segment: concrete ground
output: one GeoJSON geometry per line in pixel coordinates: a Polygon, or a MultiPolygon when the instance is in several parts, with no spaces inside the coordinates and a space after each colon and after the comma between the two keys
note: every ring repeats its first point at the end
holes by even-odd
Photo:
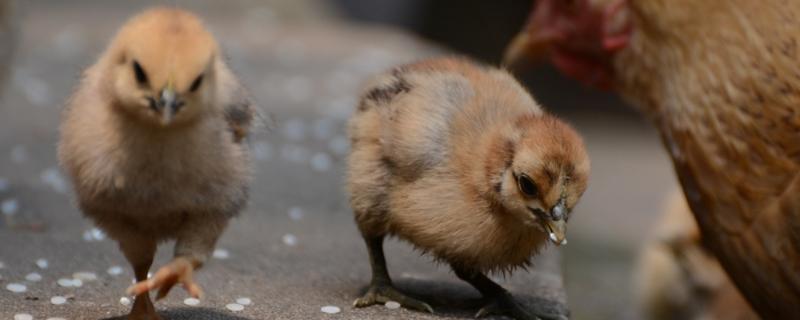
{"type": "MultiPolygon", "coordinates": [[[[368,76],[396,64],[446,52],[398,31],[345,24],[328,15],[329,8],[312,1],[248,1],[224,2],[205,0],[182,4],[203,15],[227,53],[232,67],[276,122],[272,129],[259,133],[253,141],[256,175],[250,206],[229,228],[219,243],[217,257],[197,276],[207,295],[197,307],[184,304],[185,293],[178,289],[156,307],[170,319],[411,319],[470,318],[479,307],[478,293],[460,281],[446,268],[415,252],[405,243],[390,241],[387,248],[388,266],[399,287],[430,302],[438,314],[430,315],[379,306],[356,310],[349,306],[370,280],[366,252],[353,223],[342,187],[344,159],[348,148],[343,126],[354,105],[360,83],[368,76]],[[253,302],[240,311],[230,311],[225,306],[245,296],[253,302]],[[321,312],[323,306],[337,306],[341,311],[335,315],[321,312]]],[[[20,39],[0,110],[0,238],[0,319],[13,319],[16,314],[31,314],[36,320],[57,317],[68,319],[114,318],[125,314],[129,308],[120,301],[132,275],[115,244],[98,234],[73,206],[70,189],[54,162],[59,109],[79,78],[80,70],[91,63],[125,18],[147,5],[141,2],[87,1],[43,1],[19,5],[20,39]],[[81,287],[63,287],[57,281],[85,276],[75,272],[92,272],[98,280],[86,280],[81,287]],[[6,289],[11,284],[24,284],[27,292],[15,293],[6,289]],[[50,302],[53,296],[66,297],[66,303],[57,305],[50,302]],[[122,274],[107,271],[116,265],[122,268],[122,274]],[[36,265],[39,259],[47,260],[46,269],[36,265]]],[[[634,318],[629,287],[635,250],[646,236],[665,192],[675,187],[669,165],[652,130],[631,118],[587,113],[569,115],[585,138],[594,164],[591,186],[570,224],[570,245],[538,256],[533,269],[496,280],[530,304],[565,314],[568,296],[573,319],[634,318]]],[[[171,245],[163,245],[155,267],[169,259],[171,245]]],[[[559,99],[547,98],[546,105],[556,109],[559,99]]]]}

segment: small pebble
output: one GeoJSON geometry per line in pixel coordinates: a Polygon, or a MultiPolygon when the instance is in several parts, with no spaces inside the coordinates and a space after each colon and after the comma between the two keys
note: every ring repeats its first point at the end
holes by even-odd
{"type": "Polygon", "coordinates": [[[321,310],[322,312],[328,314],[336,314],[342,311],[341,310],[339,307],[335,306],[325,306],[321,308],[321,310]]]}
{"type": "Polygon", "coordinates": [[[50,300],[50,302],[54,305],[61,305],[67,302],[67,300],[65,297],[59,296],[53,296],[50,300]]]}
{"type": "Polygon", "coordinates": [[[199,305],[200,301],[199,299],[195,298],[187,298],[185,299],[184,299],[183,303],[190,306],[195,306],[199,305]]]}
{"type": "Polygon", "coordinates": [[[36,282],[40,281],[42,280],[42,276],[39,273],[33,272],[26,275],[25,279],[29,281],[36,282]]]}
{"type": "Polygon", "coordinates": [[[289,162],[300,163],[308,163],[310,155],[310,152],[311,151],[300,145],[296,145],[288,144],[282,146],[280,152],[281,157],[285,160],[289,162]]]}
{"type": "Polygon", "coordinates": [[[297,237],[292,234],[287,234],[283,236],[282,239],[285,245],[290,246],[295,246],[297,243],[297,237]]]}
{"type": "Polygon", "coordinates": [[[48,260],[44,259],[45,258],[41,258],[37,260],[36,260],[35,264],[41,269],[47,269],[49,265],[48,260]]]}
{"type": "Polygon", "coordinates": [[[230,255],[229,254],[228,250],[219,248],[221,249],[215,249],[213,253],[213,257],[217,259],[228,259],[230,255]]]}
{"type": "Polygon", "coordinates": [[[294,119],[290,119],[285,122],[283,128],[283,133],[286,138],[291,141],[300,141],[305,139],[305,124],[301,119],[295,118],[294,119]]]}
{"type": "Polygon", "coordinates": [[[122,267],[118,266],[111,266],[107,271],[108,274],[114,276],[116,276],[122,274],[123,270],[122,267]]]}
{"type": "Polygon", "coordinates": [[[322,118],[315,121],[313,128],[314,137],[318,140],[324,140],[328,139],[332,136],[334,128],[334,124],[332,120],[326,118],[322,118]]]}
{"type": "Polygon", "coordinates": [[[57,284],[60,286],[65,287],[71,287],[73,283],[71,279],[62,278],[57,280],[57,284]]]}
{"type": "Polygon", "coordinates": [[[298,207],[294,206],[296,207],[291,207],[288,212],[290,219],[297,221],[302,219],[304,215],[304,212],[302,208],[298,207]]]}
{"type": "Polygon", "coordinates": [[[332,159],[327,153],[319,152],[312,156],[310,162],[312,169],[319,172],[324,172],[330,170],[332,163],[332,159]]]}
{"type": "Polygon", "coordinates": [[[346,155],[350,148],[350,144],[348,139],[344,136],[339,135],[335,137],[329,141],[328,146],[331,151],[338,155],[346,155]]]}
{"type": "Polygon", "coordinates": [[[82,236],[84,240],[85,241],[89,242],[96,241],[101,241],[105,239],[106,237],[105,233],[101,230],[97,228],[91,228],[91,229],[84,231],[83,235],[82,236]]]}
{"type": "Polygon", "coordinates": [[[241,297],[241,298],[236,299],[236,303],[242,305],[246,306],[251,304],[252,302],[250,298],[245,297],[241,297]]]}
{"type": "Polygon", "coordinates": [[[64,287],[80,287],[83,285],[83,281],[79,279],[74,279],[62,278],[57,281],[57,285],[64,287]]]}
{"type": "Polygon", "coordinates": [[[357,102],[354,98],[350,97],[345,97],[341,97],[335,98],[327,104],[323,109],[326,115],[330,117],[344,120],[350,117],[354,106],[357,102]]]}
{"type": "Polygon", "coordinates": [[[252,151],[253,149],[253,154],[256,160],[261,161],[269,160],[272,156],[273,152],[273,148],[269,143],[265,142],[258,142],[253,145],[252,151]]]}
{"type": "Polygon", "coordinates": [[[13,80],[15,85],[24,96],[30,104],[39,107],[51,105],[53,98],[50,92],[49,84],[45,81],[32,75],[30,70],[20,69],[13,73],[13,80]]]}
{"type": "Polygon", "coordinates": [[[240,304],[234,303],[230,303],[232,304],[227,304],[226,307],[229,310],[235,312],[242,311],[244,308],[244,306],[240,304]]]}
{"type": "Polygon", "coordinates": [[[92,237],[96,240],[104,240],[106,236],[105,237],[105,233],[101,230],[97,228],[93,228],[90,230],[92,237]]]}
{"type": "Polygon", "coordinates": [[[385,307],[389,309],[397,309],[401,307],[400,303],[399,303],[395,301],[388,301],[385,303],[385,307]]]}
{"type": "Polygon", "coordinates": [[[21,314],[15,314],[14,316],[14,320],[32,320],[34,319],[32,315],[20,313],[21,314]]]}
{"type": "Polygon", "coordinates": [[[17,212],[19,208],[19,204],[17,200],[15,199],[8,199],[3,201],[0,205],[0,210],[3,214],[8,216],[15,215],[17,212]]]}
{"type": "Polygon", "coordinates": [[[73,279],[75,279],[85,281],[92,281],[97,280],[97,276],[95,273],[91,272],[77,272],[73,274],[73,279]]]}
{"type": "Polygon", "coordinates": [[[129,306],[131,302],[129,298],[125,297],[121,297],[119,300],[120,304],[124,305],[125,306],[129,306]]]}
{"type": "Polygon", "coordinates": [[[66,180],[57,168],[53,167],[45,170],[40,174],[40,178],[43,183],[49,186],[59,193],[66,193],[69,189],[68,184],[66,180]]]}
{"type": "Polygon", "coordinates": [[[27,291],[27,286],[23,285],[25,284],[15,283],[9,283],[6,287],[6,289],[12,292],[17,293],[22,293],[27,291]]]}

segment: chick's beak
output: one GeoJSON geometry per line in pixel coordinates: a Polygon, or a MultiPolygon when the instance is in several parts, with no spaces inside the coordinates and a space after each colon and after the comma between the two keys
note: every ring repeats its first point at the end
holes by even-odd
{"type": "Polygon", "coordinates": [[[563,198],[551,211],[549,216],[543,222],[544,226],[548,232],[550,240],[557,245],[563,245],[567,243],[566,236],[566,218],[565,220],[566,207],[563,198]]]}
{"type": "Polygon", "coordinates": [[[552,220],[544,221],[545,226],[549,233],[549,238],[554,244],[559,245],[563,245],[567,243],[566,236],[566,222],[563,220],[556,221],[552,220]]]}
{"type": "Polygon", "coordinates": [[[183,105],[183,101],[181,101],[173,89],[168,87],[161,91],[159,102],[159,106],[161,110],[162,116],[162,124],[167,125],[173,120],[174,116],[183,105]]]}

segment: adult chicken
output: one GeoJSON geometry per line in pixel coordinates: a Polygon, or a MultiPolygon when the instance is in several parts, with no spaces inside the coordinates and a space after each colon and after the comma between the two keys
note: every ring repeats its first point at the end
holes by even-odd
{"type": "Polygon", "coordinates": [[[783,319],[800,313],[800,184],[800,49],[800,2],[776,0],[612,0],[540,0],[527,27],[509,48],[508,61],[512,66],[522,61],[547,55],[560,70],[590,85],[614,89],[640,109],[658,128],[705,242],[742,293],[760,315],[768,319],[783,319]]]}

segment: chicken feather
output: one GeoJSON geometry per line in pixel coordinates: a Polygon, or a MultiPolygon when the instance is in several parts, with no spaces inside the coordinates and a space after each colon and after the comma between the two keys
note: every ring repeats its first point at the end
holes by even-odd
{"type": "MultiPolygon", "coordinates": [[[[612,35],[607,30],[587,36],[586,31],[575,28],[578,15],[568,10],[569,3],[534,18],[524,39],[540,39],[541,28],[559,37],[548,37],[549,45],[514,43],[512,58],[520,58],[519,51],[536,47],[538,52],[528,51],[531,58],[547,55],[554,57],[569,55],[574,61],[589,60],[601,62],[597,72],[610,70],[614,89],[639,109],[660,131],[662,140],[670,154],[681,185],[702,233],[705,245],[712,251],[738,288],[761,316],[768,319],[792,317],[800,311],[800,236],[800,133],[800,52],[797,47],[800,36],[800,2],[769,0],[759,1],[737,0],[724,1],[658,0],[616,0],[624,5],[630,29],[628,41],[622,49],[612,51],[595,44],[612,35]]],[[[601,16],[607,6],[606,2],[587,7],[591,16],[601,16]]],[[[553,0],[540,0],[540,8],[554,4],[553,0]]],[[[591,79],[589,75],[577,75],[580,80],[591,79]]]]}

